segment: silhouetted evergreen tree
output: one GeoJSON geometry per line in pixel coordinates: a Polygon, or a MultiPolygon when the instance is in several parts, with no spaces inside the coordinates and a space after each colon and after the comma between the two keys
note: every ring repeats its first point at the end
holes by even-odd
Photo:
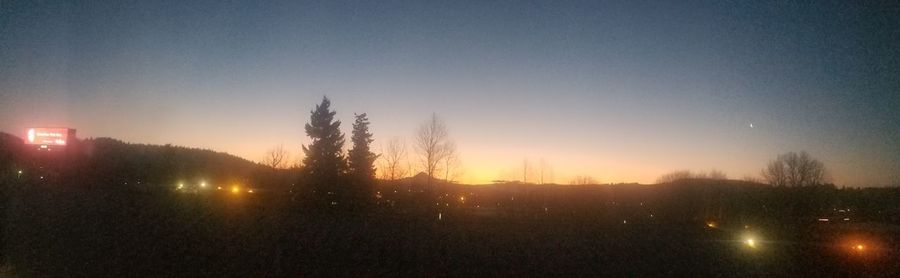
{"type": "Polygon", "coordinates": [[[340,180],[347,167],[345,158],[342,153],[344,137],[340,130],[340,121],[334,119],[336,112],[330,109],[330,100],[324,96],[321,104],[317,105],[315,110],[311,111],[310,122],[305,125],[305,131],[312,141],[308,146],[302,146],[306,156],[304,160],[306,180],[314,191],[314,202],[328,204],[337,201],[337,195],[345,195],[340,185],[340,180]]]}
{"type": "Polygon", "coordinates": [[[373,136],[369,131],[369,121],[365,112],[361,114],[355,114],[355,121],[353,125],[352,137],[353,147],[348,153],[349,171],[350,175],[353,181],[353,198],[355,203],[366,204],[372,196],[371,192],[374,185],[375,173],[374,163],[378,156],[370,151],[370,144],[374,141],[373,136]]]}
{"type": "Polygon", "coordinates": [[[370,151],[370,143],[374,142],[373,134],[369,133],[369,122],[366,113],[355,115],[356,119],[353,125],[352,137],[353,147],[349,152],[349,167],[351,175],[361,178],[370,180],[374,180],[375,172],[374,162],[378,156],[370,151]]]}

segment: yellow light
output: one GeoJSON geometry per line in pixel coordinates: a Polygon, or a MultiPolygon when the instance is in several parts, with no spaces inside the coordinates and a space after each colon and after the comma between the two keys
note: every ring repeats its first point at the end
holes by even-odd
{"type": "Polygon", "coordinates": [[[234,186],[232,189],[232,193],[235,193],[236,194],[240,192],[240,190],[238,186],[234,186]]]}
{"type": "Polygon", "coordinates": [[[221,190],[223,188],[221,187],[217,187],[217,190],[221,190]]]}
{"type": "Polygon", "coordinates": [[[757,247],[755,245],[755,240],[752,238],[747,238],[745,242],[749,247],[753,248],[757,247]]]}
{"type": "Polygon", "coordinates": [[[707,225],[709,228],[716,228],[717,226],[718,225],[714,222],[708,222],[707,225]]]}
{"type": "Polygon", "coordinates": [[[857,251],[863,251],[865,248],[865,246],[861,244],[859,244],[854,247],[857,251]]]}
{"type": "Polygon", "coordinates": [[[249,192],[247,193],[253,193],[255,192],[251,189],[247,191],[249,192]]]}
{"type": "Polygon", "coordinates": [[[206,183],[205,182],[201,182],[200,185],[201,187],[205,188],[206,187],[206,183]]]}

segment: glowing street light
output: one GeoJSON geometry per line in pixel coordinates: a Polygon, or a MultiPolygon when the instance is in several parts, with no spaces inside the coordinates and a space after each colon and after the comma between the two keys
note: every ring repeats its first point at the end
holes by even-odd
{"type": "Polygon", "coordinates": [[[756,248],[756,242],[754,238],[750,237],[745,240],[745,244],[749,247],[752,248],[756,248]]]}
{"type": "Polygon", "coordinates": [[[235,194],[240,193],[240,188],[238,186],[234,186],[231,191],[235,194]]]}
{"type": "Polygon", "coordinates": [[[879,245],[877,241],[873,238],[860,236],[852,236],[845,239],[838,243],[845,251],[852,254],[856,256],[863,256],[869,254],[875,254],[879,249],[879,245]]]}
{"type": "Polygon", "coordinates": [[[207,185],[205,181],[202,181],[200,184],[200,186],[201,188],[205,188],[207,185]]]}

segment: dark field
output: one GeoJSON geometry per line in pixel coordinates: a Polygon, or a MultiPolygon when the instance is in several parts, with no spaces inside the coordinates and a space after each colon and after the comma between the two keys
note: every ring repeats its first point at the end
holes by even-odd
{"type": "Polygon", "coordinates": [[[360,213],[310,212],[291,206],[286,198],[256,194],[189,195],[165,192],[108,191],[34,187],[11,194],[4,229],[4,254],[8,261],[4,274],[23,276],[263,276],[282,275],[345,276],[421,275],[434,276],[743,276],[892,276],[898,272],[896,233],[867,229],[867,238],[878,238],[879,246],[871,246],[865,254],[856,254],[835,243],[840,235],[855,230],[855,226],[806,227],[802,228],[771,225],[749,228],[759,235],[757,248],[750,248],[741,242],[744,227],[709,229],[701,223],[665,224],[600,223],[589,218],[562,220],[464,216],[459,214],[421,215],[380,212],[360,213]]]}

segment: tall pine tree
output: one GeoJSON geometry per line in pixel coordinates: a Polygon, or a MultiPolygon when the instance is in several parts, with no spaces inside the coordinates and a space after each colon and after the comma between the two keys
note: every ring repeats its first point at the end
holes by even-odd
{"type": "Polygon", "coordinates": [[[369,133],[369,121],[365,112],[361,114],[355,114],[355,123],[354,121],[351,140],[353,144],[353,148],[349,152],[349,166],[350,174],[356,177],[372,180],[375,178],[375,170],[374,163],[377,157],[370,149],[370,144],[374,141],[373,134],[369,133]]]}
{"type": "Polygon", "coordinates": [[[306,180],[315,192],[314,201],[324,205],[330,205],[337,201],[337,196],[342,195],[341,178],[347,167],[346,160],[342,153],[344,137],[340,130],[340,121],[334,120],[335,111],[330,110],[331,101],[324,96],[322,101],[311,113],[310,122],[305,125],[305,131],[312,141],[308,146],[302,146],[305,153],[304,164],[306,180]]]}
{"type": "Polygon", "coordinates": [[[370,149],[370,144],[374,141],[373,136],[369,131],[369,121],[365,112],[361,114],[355,114],[355,120],[353,127],[351,140],[353,143],[353,147],[349,152],[348,158],[349,162],[349,173],[353,183],[352,197],[355,203],[362,204],[367,204],[371,197],[375,179],[375,169],[374,164],[377,157],[370,149]]]}

